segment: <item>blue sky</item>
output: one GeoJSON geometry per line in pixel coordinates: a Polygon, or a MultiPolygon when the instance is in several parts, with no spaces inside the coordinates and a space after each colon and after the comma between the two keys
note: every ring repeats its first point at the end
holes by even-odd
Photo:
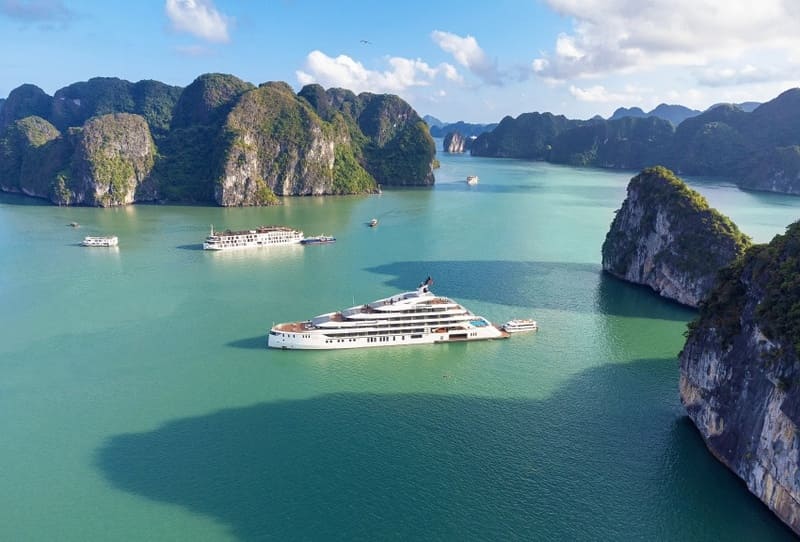
{"type": "Polygon", "coordinates": [[[489,3],[441,0],[392,2],[333,2],[294,0],[144,0],[137,2],[50,0],[0,0],[0,98],[22,83],[34,83],[50,94],[64,86],[96,76],[114,76],[133,81],[150,78],[184,87],[203,72],[228,72],[255,84],[273,80],[286,81],[296,89],[309,82],[364,91],[397,93],[410,102],[421,115],[430,114],[446,121],[494,122],[529,111],[549,111],[573,118],[610,115],[618,106],[639,106],[648,111],[663,101],[702,109],[716,102],[767,101],[788,88],[800,86],[800,0],[495,0],[489,3]]]}

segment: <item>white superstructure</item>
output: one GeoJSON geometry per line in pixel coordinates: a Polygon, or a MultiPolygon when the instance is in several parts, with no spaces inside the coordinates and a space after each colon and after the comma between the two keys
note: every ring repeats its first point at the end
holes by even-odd
{"type": "Polygon", "coordinates": [[[512,333],[528,331],[538,331],[538,325],[536,321],[531,319],[515,319],[507,322],[503,325],[503,330],[509,333],[512,333]]]}
{"type": "Polygon", "coordinates": [[[86,236],[81,244],[82,246],[93,247],[114,247],[118,246],[118,236],[86,236]]]}
{"type": "Polygon", "coordinates": [[[339,349],[438,343],[507,338],[508,334],[498,328],[483,317],[474,314],[451,299],[434,295],[429,288],[433,281],[429,277],[417,290],[403,293],[345,310],[323,314],[306,321],[279,324],[272,327],[268,337],[268,346],[273,348],[292,349],[339,349]]]}
{"type": "Polygon", "coordinates": [[[478,184],[479,180],[479,177],[475,175],[470,175],[466,177],[466,183],[469,185],[474,185],[478,184]]]}
{"type": "Polygon", "coordinates": [[[261,226],[252,230],[215,232],[212,225],[210,234],[203,244],[203,250],[231,250],[256,247],[295,244],[299,244],[304,238],[304,232],[283,226],[261,226]]]}

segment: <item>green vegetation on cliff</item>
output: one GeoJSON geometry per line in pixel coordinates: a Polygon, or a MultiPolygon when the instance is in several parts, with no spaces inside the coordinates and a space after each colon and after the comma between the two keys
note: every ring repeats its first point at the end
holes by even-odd
{"type": "Polygon", "coordinates": [[[707,322],[718,329],[724,344],[728,344],[741,329],[741,316],[749,297],[755,298],[758,304],[755,308],[756,323],[768,339],[790,345],[795,349],[794,355],[800,354],[800,221],[787,226],[785,234],[776,236],[770,243],[753,246],[734,264],[722,272],[709,299],[702,307],[698,319],[690,324],[690,331],[697,329],[707,322]]]}

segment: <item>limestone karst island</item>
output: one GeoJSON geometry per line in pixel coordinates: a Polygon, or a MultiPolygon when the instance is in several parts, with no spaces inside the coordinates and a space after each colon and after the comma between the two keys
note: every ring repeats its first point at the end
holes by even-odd
{"type": "Polygon", "coordinates": [[[11,92],[0,110],[0,189],[45,199],[59,205],[112,206],[140,202],[217,204],[223,206],[262,205],[276,204],[279,196],[357,194],[377,192],[379,186],[430,186],[434,181],[433,164],[434,144],[426,125],[406,102],[394,95],[356,94],[346,90],[309,85],[296,94],[286,83],[272,82],[256,86],[228,74],[205,74],[184,89],[149,80],[134,83],[114,78],[95,78],[60,89],[51,97],[34,85],[22,85],[11,92]]]}

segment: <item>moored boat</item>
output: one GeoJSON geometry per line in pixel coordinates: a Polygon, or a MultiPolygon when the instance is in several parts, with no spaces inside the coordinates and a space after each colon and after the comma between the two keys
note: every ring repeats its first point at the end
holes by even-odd
{"type": "Polygon", "coordinates": [[[82,246],[91,247],[114,247],[118,246],[118,236],[86,236],[81,243],[82,246]]]}
{"type": "Polygon", "coordinates": [[[215,232],[212,224],[210,234],[203,243],[203,249],[215,251],[262,247],[269,246],[299,244],[304,238],[303,232],[284,226],[261,226],[253,230],[215,232]]]}
{"type": "Polygon", "coordinates": [[[376,218],[372,218],[368,223],[369,226],[371,227],[375,227],[378,225],[378,221],[376,218]]]}
{"type": "Polygon", "coordinates": [[[318,236],[306,237],[299,242],[304,245],[332,243],[336,241],[336,237],[324,235],[320,235],[318,236]]]}
{"type": "Polygon", "coordinates": [[[508,334],[489,322],[486,318],[476,315],[452,299],[435,295],[430,290],[433,280],[429,277],[415,290],[398,294],[362,305],[323,314],[305,321],[284,323],[273,326],[269,332],[267,344],[270,348],[291,349],[341,349],[455,342],[507,338],[508,334]]]}
{"type": "Polygon", "coordinates": [[[479,180],[479,177],[475,175],[470,175],[466,177],[466,183],[469,185],[474,185],[478,184],[479,180]]]}
{"type": "Polygon", "coordinates": [[[502,327],[503,330],[509,333],[523,332],[528,331],[538,331],[538,325],[536,321],[531,319],[512,319],[504,324],[502,327]]]}

